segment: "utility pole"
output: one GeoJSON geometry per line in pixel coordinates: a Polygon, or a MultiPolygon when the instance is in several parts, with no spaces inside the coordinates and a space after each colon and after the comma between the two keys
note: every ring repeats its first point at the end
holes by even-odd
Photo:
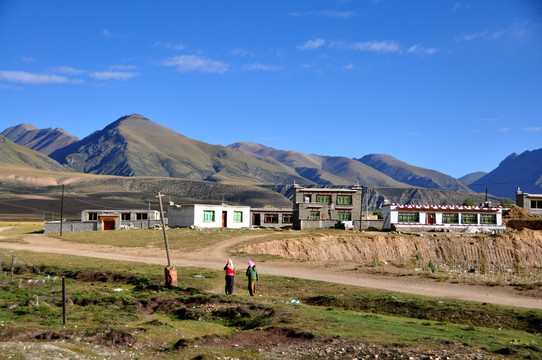
{"type": "Polygon", "coordinates": [[[64,184],[62,184],[62,191],[61,204],[61,208],[60,225],[60,235],[62,238],[63,222],[64,198],[64,184]]]}
{"type": "Polygon", "coordinates": [[[177,276],[177,272],[176,268],[171,266],[169,248],[167,235],[164,214],[163,209],[162,198],[164,195],[159,192],[157,198],[159,199],[160,213],[161,220],[166,251],[168,265],[165,269],[165,276],[166,286],[178,286],[177,276]]]}

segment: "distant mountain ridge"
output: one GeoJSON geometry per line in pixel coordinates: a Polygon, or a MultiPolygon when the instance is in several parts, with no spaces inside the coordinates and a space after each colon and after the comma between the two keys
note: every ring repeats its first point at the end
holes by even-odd
{"type": "Polygon", "coordinates": [[[514,198],[518,186],[525,193],[542,194],[542,149],[536,149],[538,150],[526,151],[521,154],[513,153],[505,158],[498,167],[469,185],[472,190],[478,192],[485,191],[486,187],[489,193],[499,196],[510,198],[514,198]]]}
{"type": "Polygon", "coordinates": [[[126,176],[156,176],[215,181],[276,182],[292,183],[305,180],[290,169],[276,166],[259,161],[220,145],[212,145],[186,137],[172,130],[155,123],[139,114],[133,114],[120,118],[103,129],[52,153],[51,157],[77,171],[89,173],[126,176]]]}
{"type": "MultiPolygon", "coordinates": [[[[69,168],[78,172],[108,175],[170,177],[227,183],[274,184],[293,184],[330,186],[359,184],[372,187],[412,189],[424,188],[467,193],[477,192],[484,193],[487,185],[491,194],[512,199],[518,186],[525,192],[542,193],[542,149],[528,151],[520,155],[513,153],[501,162],[498,168],[489,173],[478,172],[456,179],[440,172],[411,165],[385,154],[371,154],[355,159],[345,157],[308,154],[297,151],[279,150],[255,143],[239,142],[227,146],[215,145],[192,139],[153,122],[140,114],[131,114],[120,118],[103,128],[82,139],[78,139],[61,129],[37,129],[34,125],[23,124],[6,129],[3,133],[11,137],[17,144],[38,150],[65,165],[63,169],[69,168]]],[[[30,166],[43,166],[30,161],[30,166]]],[[[0,158],[0,165],[6,162],[0,158]]],[[[18,158],[12,154],[8,158],[18,158]]],[[[23,153],[22,158],[29,157],[23,153]]]]}
{"type": "Polygon", "coordinates": [[[44,154],[49,155],[53,152],[74,142],[79,140],[78,138],[59,128],[54,129],[50,128],[45,129],[41,129],[29,124],[21,124],[4,130],[0,135],[1,135],[18,144],[40,152],[44,154]]]}
{"type": "Polygon", "coordinates": [[[357,160],[387,175],[396,180],[413,186],[434,189],[454,191],[465,192],[473,191],[458,180],[450,176],[437,171],[414,166],[401,161],[389,155],[381,154],[369,154],[357,160]]]}
{"type": "Polygon", "coordinates": [[[245,142],[238,142],[228,146],[230,148],[271,164],[277,162],[294,169],[299,175],[319,184],[340,185],[353,184],[357,183],[362,184],[368,184],[374,186],[409,187],[409,185],[397,181],[382,173],[366,165],[349,158],[341,157],[324,156],[311,154],[306,154],[296,151],[288,151],[275,149],[258,144],[245,142]]]}

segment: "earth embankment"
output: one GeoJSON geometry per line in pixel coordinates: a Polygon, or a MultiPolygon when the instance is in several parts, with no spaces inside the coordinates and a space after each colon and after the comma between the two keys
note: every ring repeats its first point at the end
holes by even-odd
{"type": "Polygon", "coordinates": [[[348,260],[366,263],[377,261],[384,261],[396,264],[407,264],[419,261],[430,261],[435,264],[450,265],[455,262],[468,261],[484,262],[488,264],[510,267],[516,266],[527,267],[539,266],[542,258],[542,232],[528,229],[519,230],[497,235],[466,235],[448,234],[444,235],[428,234],[421,234],[417,236],[394,234],[368,236],[350,235],[326,235],[310,237],[295,237],[245,246],[240,250],[245,253],[276,255],[285,258],[315,261],[341,261],[348,260]]]}

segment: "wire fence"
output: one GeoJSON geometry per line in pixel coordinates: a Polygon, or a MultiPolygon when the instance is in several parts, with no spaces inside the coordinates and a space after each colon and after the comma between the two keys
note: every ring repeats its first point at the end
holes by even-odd
{"type": "Polygon", "coordinates": [[[63,310],[62,323],[66,325],[66,296],[65,277],[49,274],[33,264],[8,253],[0,248],[0,285],[14,291],[23,291],[25,295],[18,298],[26,300],[24,304],[14,304],[8,305],[8,307],[21,305],[28,306],[38,306],[45,303],[61,306],[63,310]]]}

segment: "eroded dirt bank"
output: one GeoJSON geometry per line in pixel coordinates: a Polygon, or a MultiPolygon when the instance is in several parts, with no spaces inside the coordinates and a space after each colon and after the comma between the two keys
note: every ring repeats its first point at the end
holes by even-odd
{"type": "Polygon", "coordinates": [[[526,229],[519,231],[513,231],[498,235],[487,235],[429,234],[418,236],[391,234],[369,236],[349,235],[324,235],[316,237],[302,238],[291,238],[250,245],[239,249],[243,252],[251,254],[264,254],[277,255],[285,258],[315,261],[340,261],[349,260],[367,263],[378,261],[384,261],[396,264],[410,264],[417,261],[431,261],[436,264],[450,265],[454,262],[469,261],[482,262],[496,266],[505,266],[510,268],[518,264],[522,267],[540,267],[542,259],[542,232],[526,229]]]}

